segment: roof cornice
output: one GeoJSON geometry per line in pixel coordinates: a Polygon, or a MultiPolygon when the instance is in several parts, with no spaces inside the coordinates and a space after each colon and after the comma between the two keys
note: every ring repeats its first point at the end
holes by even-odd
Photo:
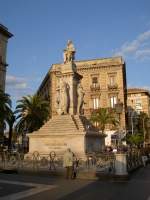
{"type": "Polygon", "coordinates": [[[0,25],[0,32],[7,37],[10,38],[14,35],[8,31],[8,28],[1,24],[0,25]]]}

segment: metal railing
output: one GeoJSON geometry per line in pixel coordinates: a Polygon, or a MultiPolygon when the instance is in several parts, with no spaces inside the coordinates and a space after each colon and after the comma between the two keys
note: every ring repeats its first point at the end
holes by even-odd
{"type": "MultiPolygon", "coordinates": [[[[48,154],[41,154],[37,151],[36,151],[32,154],[15,153],[5,152],[0,152],[0,170],[6,170],[8,169],[38,171],[59,171],[63,170],[63,156],[59,156],[53,151],[48,154]]],[[[78,163],[78,170],[82,172],[83,171],[91,171],[100,172],[108,174],[109,173],[114,174],[115,172],[115,162],[116,158],[114,153],[100,153],[102,154],[88,155],[84,158],[75,158],[78,163]]],[[[142,157],[140,152],[131,152],[126,154],[127,156],[127,171],[129,172],[137,168],[143,164],[142,161],[142,157]]]]}
{"type": "MultiPolygon", "coordinates": [[[[46,170],[55,171],[59,170],[63,168],[63,157],[61,156],[57,156],[55,152],[53,151],[49,153],[51,154],[41,154],[37,151],[32,154],[27,154],[25,155],[21,153],[17,153],[1,152],[0,155],[0,169],[4,169],[2,170],[9,169],[24,170],[26,169],[35,171],[46,170]]],[[[93,170],[107,172],[111,172],[111,174],[114,170],[114,164],[115,158],[113,154],[101,154],[97,155],[87,155],[87,157],[83,158],[76,158],[76,161],[78,161],[78,169],[82,171],[87,170],[93,170]]]]}
{"type": "Polygon", "coordinates": [[[143,165],[141,152],[139,151],[137,152],[128,152],[127,155],[127,168],[128,172],[133,171],[133,170],[138,168],[139,167],[143,165]]]}

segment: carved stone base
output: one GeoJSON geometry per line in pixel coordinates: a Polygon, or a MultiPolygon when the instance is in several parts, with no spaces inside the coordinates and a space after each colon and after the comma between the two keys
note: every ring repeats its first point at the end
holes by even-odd
{"type": "Polygon", "coordinates": [[[51,119],[40,129],[37,131],[33,133],[28,135],[29,137],[29,153],[33,153],[36,151],[43,154],[48,154],[53,151],[55,151],[57,155],[59,155],[63,154],[66,149],[69,148],[77,155],[81,157],[83,157],[88,153],[99,152],[103,149],[104,145],[104,139],[105,138],[101,137],[100,133],[91,128],[86,129],[87,123],[88,125],[88,120],[84,118],[77,115],[61,115],[63,116],[58,116],[51,119]]]}

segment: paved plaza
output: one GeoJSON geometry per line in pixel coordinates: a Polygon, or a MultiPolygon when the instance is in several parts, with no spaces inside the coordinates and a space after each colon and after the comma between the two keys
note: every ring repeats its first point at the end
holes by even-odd
{"type": "Polygon", "coordinates": [[[66,180],[62,178],[53,178],[45,176],[26,175],[16,174],[6,174],[0,173],[0,200],[18,200],[16,199],[29,200],[62,200],[99,200],[97,199],[106,200],[134,200],[132,199],[141,200],[150,200],[150,166],[146,166],[145,168],[142,168],[133,174],[129,181],[111,181],[89,180],[78,180],[80,179],[72,180],[66,180]]]}

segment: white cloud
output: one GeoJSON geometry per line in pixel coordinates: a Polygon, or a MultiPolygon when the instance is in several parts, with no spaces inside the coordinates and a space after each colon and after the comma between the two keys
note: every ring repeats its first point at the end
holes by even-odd
{"type": "Polygon", "coordinates": [[[27,80],[25,78],[13,76],[11,75],[7,75],[6,78],[6,87],[13,89],[23,89],[27,88],[27,80]]]}
{"type": "Polygon", "coordinates": [[[150,47],[149,49],[137,50],[135,54],[136,57],[139,58],[143,59],[148,58],[150,58],[150,47]]]}
{"type": "Polygon", "coordinates": [[[117,55],[126,56],[131,56],[135,58],[145,59],[143,58],[147,57],[146,58],[150,55],[150,30],[149,30],[145,32],[136,37],[136,39],[130,42],[126,42],[118,49],[114,50],[114,56],[119,56],[117,55]]]}
{"type": "Polygon", "coordinates": [[[27,78],[10,75],[7,75],[6,78],[6,92],[11,95],[11,98],[13,102],[13,105],[16,105],[16,103],[15,103],[17,100],[22,98],[22,96],[25,96],[31,94],[31,95],[34,94],[35,90],[34,92],[33,88],[29,87],[30,83],[31,84],[29,79],[27,78]]]}

